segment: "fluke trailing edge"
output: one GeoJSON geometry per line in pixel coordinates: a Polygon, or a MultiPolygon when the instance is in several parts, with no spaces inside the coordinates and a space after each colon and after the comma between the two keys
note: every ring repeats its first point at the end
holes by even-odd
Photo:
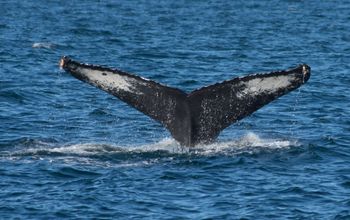
{"type": "Polygon", "coordinates": [[[233,123],[247,116],[272,101],[285,94],[299,87],[306,82],[310,77],[310,67],[304,64],[292,69],[262,74],[257,74],[236,78],[198,89],[188,94],[178,89],[165,86],[153,81],[115,69],[80,63],[72,60],[67,57],[62,57],[60,61],[60,67],[71,74],[78,79],[97,87],[115,96],[126,103],[159,122],[167,128],[175,139],[182,145],[189,146],[193,146],[199,143],[207,143],[213,141],[219,134],[224,129],[233,123]]]}

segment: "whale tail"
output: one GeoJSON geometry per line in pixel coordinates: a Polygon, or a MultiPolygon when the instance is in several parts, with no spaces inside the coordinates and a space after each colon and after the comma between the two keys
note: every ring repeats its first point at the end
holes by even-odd
{"type": "Polygon", "coordinates": [[[176,88],[171,88],[156,82],[116,69],[112,69],[104,67],[80,63],[72,60],[67,57],[62,57],[60,63],[60,67],[78,79],[101,89],[115,96],[126,103],[159,122],[168,129],[173,137],[182,145],[189,146],[193,146],[199,143],[207,143],[213,141],[219,134],[224,129],[233,123],[247,116],[272,101],[285,94],[299,87],[309,79],[310,75],[310,67],[304,64],[292,69],[264,74],[255,74],[226,81],[198,89],[188,94],[176,88]]]}

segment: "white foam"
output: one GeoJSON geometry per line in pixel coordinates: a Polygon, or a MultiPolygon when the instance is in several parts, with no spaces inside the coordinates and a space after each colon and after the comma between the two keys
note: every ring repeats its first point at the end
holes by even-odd
{"type": "Polygon", "coordinates": [[[47,150],[51,153],[73,154],[79,155],[82,156],[87,156],[104,153],[111,153],[114,151],[118,152],[121,149],[116,146],[99,144],[87,143],[85,144],[78,144],[67,146],[57,147],[49,149],[45,149],[47,150]]]}
{"type": "Polygon", "coordinates": [[[128,148],[130,151],[137,150],[141,152],[164,151],[166,151],[170,153],[180,154],[189,152],[189,148],[187,147],[182,146],[176,141],[172,138],[164,138],[164,139],[160,141],[150,145],[146,145],[130,147],[128,148]]]}
{"type": "Polygon", "coordinates": [[[291,85],[292,81],[295,77],[288,75],[284,75],[280,76],[274,76],[262,78],[256,78],[243,83],[245,87],[245,88],[242,92],[238,93],[237,92],[237,97],[240,98],[244,97],[247,95],[251,96],[255,96],[262,93],[267,93],[269,94],[277,92],[279,89],[286,88],[291,85]]]}
{"type": "Polygon", "coordinates": [[[40,42],[36,42],[38,43],[33,43],[32,48],[41,48],[52,49],[54,46],[54,44],[50,43],[40,42]]]}
{"type": "Polygon", "coordinates": [[[82,74],[89,78],[90,81],[96,85],[102,86],[103,88],[107,90],[112,89],[122,90],[126,92],[130,92],[138,94],[140,94],[140,92],[136,89],[134,85],[142,83],[130,77],[117,74],[110,71],[94,70],[89,69],[85,68],[79,68],[78,71],[82,74]]]}

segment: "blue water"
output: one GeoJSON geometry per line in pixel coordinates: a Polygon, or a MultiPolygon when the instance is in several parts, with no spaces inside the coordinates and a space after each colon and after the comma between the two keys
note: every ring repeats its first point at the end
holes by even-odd
{"type": "Polygon", "coordinates": [[[104,219],[146,218],[151,219],[350,219],[350,34],[350,3],[345,1],[214,1],[74,1],[14,1],[0,1],[0,219],[83,219],[87,218],[104,219]],[[215,143],[190,150],[179,146],[162,126],[113,97],[68,75],[58,68],[58,61],[64,54],[80,61],[114,67],[143,76],[188,92],[196,88],[249,73],[264,72],[292,67],[300,63],[306,63],[312,67],[311,80],[299,89],[279,99],[225,130],[215,143]]]}

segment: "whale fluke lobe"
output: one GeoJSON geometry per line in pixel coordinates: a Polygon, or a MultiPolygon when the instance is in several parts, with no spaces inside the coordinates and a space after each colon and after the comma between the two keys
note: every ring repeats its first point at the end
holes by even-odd
{"type": "Polygon", "coordinates": [[[159,122],[168,129],[173,137],[182,145],[189,146],[193,146],[199,143],[207,143],[213,141],[219,134],[224,129],[233,123],[251,114],[268,103],[289,92],[294,90],[309,80],[311,71],[310,67],[304,64],[292,69],[262,74],[255,74],[237,78],[198,89],[188,94],[176,88],[171,88],[156,82],[116,69],[112,69],[104,67],[76,62],[67,57],[62,57],[60,61],[60,67],[78,79],[101,89],[115,96],[126,103],[159,122]]]}

